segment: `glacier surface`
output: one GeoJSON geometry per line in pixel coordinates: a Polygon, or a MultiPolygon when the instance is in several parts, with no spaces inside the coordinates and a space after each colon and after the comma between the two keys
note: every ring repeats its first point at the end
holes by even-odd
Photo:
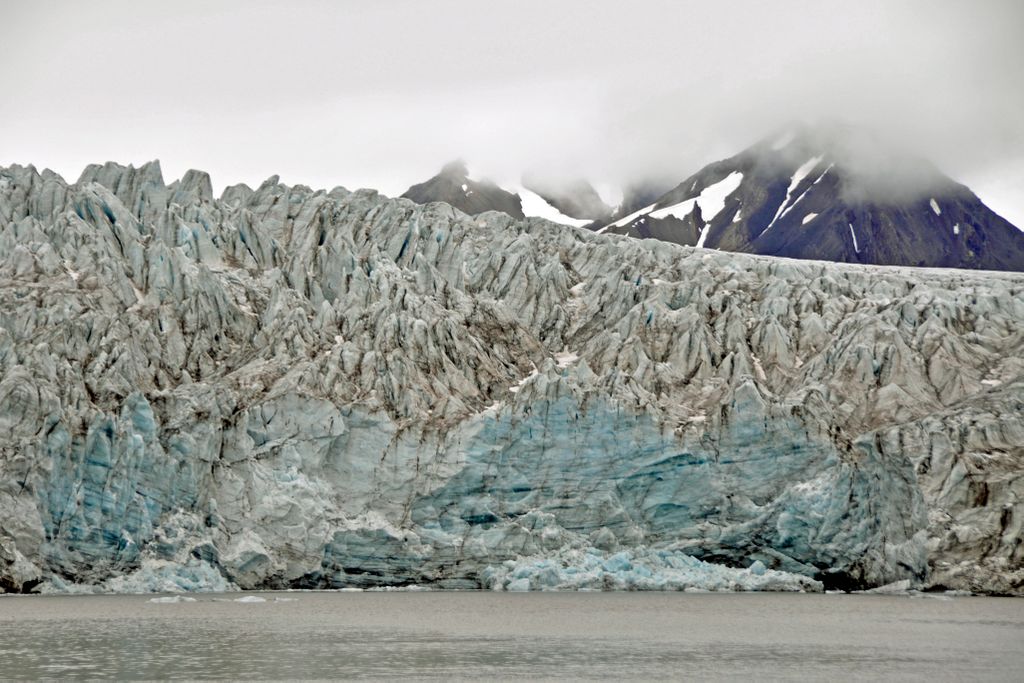
{"type": "Polygon", "coordinates": [[[471,218],[443,204],[420,206],[367,191],[316,191],[270,178],[257,189],[234,185],[215,199],[209,176],[196,170],[167,185],[156,164],[90,166],[76,184],[26,166],[0,169],[0,541],[0,585],[5,590],[193,591],[201,589],[430,587],[520,589],[863,589],[903,582],[912,588],[1024,593],[1024,275],[869,267],[728,254],[613,236],[494,213],[471,218]]]}

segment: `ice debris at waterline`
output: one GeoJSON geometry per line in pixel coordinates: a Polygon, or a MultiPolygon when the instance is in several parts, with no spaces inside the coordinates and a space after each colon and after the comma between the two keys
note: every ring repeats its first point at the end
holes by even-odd
{"type": "Polygon", "coordinates": [[[489,567],[481,574],[485,585],[495,590],[521,591],[540,590],[662,590],[822,592],[822,583],[802,575],[768,569],[759,559],[746,569],[732,568],[705,562],[677,551],[626,550],[610,555],[594,548],[583,550],[561,551],[552,557],[544,556],[508,560],[498,567],[489,567]]]}
{"type": "Polygon", "coordinates": [[[149,558],[142,561],[142,566],[128,573],[111,577],[98,584],[80,584],[66,581],[54,575],[36,587],[36,592],[85,594],[94,593],[192,593],[237,591],[238,587],[229,581],[211,564],[192,558],[182,563],[149,558]]]}
{"type": "MultiPolygon", "coordinates": [[[[545,557],[559,586],[586,570],[590,547],[611,557],[630,552],[635,572],[691,571],[644,558],[689,556],[745,575],[705,570],[712,582],[755,587],[750,566],[811,578],[829,589],[864,589],[907,579],[913,587],[1023,593],[1024,275],[866,267],[729,254],[606,235],[492,213],[470,218],[441,203],[419,206],[363,190],[322,192],[269,180],[256,190],[236,185],[215,200],[207,174],[195,171],[167,186],[155,162],[137,169],[111,164],[89,167],[75,185],[29,167],[0,169],[0,586],[9,591],[82,586],[118,591],[214,588],[483,587],[506,570],[541,585],[545,557]]],[[[593,581],[617,586],[621,574],[603,562],[593,581]]]]}

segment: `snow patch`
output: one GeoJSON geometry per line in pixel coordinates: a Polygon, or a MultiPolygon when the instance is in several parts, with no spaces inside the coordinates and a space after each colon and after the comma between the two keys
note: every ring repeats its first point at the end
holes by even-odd
{"type": "Polygon", "coordinates": [[[953,226],[953,231],[954,235],[959,235],[960,231],[960,227],[958,223],[953,226]]]}
{"type": "Polygon", "coordinates": [[[710,230],[710,224],[706,223],[703,227],[699,236],[696,244],[696,248],[703,248],[709,232],[710,230]]]}
{"type": "MultiPolygon", "coordinates": [[[[792,194],[806,177],[822,160],[823,156],[817,156],[810,159],[798,168],[792,177],[786,196],[769,225],[760,233],[759,237],[768,231],[774,224],[785,212],[792,194]]],[[[798,203],[799,199],[794,204],[798,203]]]]}
{"type": "Polygon", "coordinates": [[[586,219],[576,219],[563,214],[540,196],[533,192],[521,187],[512,188],[513,193],[518,194],[521,200],[523,213],[528,217],[535,217],[566,225],[577,227],[582,227],[593,222],[586,219]]]}
{"type": "Polygon", "coordinates": [[[664,218],[670,215],[681,219],[690,214],[696,204],[700,206],[702,217],[708,224],[724,209],[725,201],[739,186],[743,181],[743,172],[735,171],[725,178],[703,189],[698,197],[692,198],[668,207],[651,212],[650,217],[658,219],[664,218]]]}
{"type": "Polygon", "coordinates": [[[652,204],[635,212],[596,231],[599,234],[604,232],[612,227],[623,227],[633,222],[637,218],[648,213],[655,208],[655,204],[652,204]]]}
{"type": "Polygon", "coordinates": [[[805,225],[814,220],[819,214],[817,213],[808,213],[802,220],[802,225],[805,225]]]}
{"type": "Polygon", "coordinates": [[[799,204],[808,193],[814,185],[818,184],[832,168],[832,164],[829,167],[825,169],[811,185],[811,186],[804,190],[800,195],[789,207],[784,210],[779,218],[783,218],[799,204]]]}
{"type": "Polygon", "coordinates": [[[856,253],[859,253],[859,249],[855,232],[852,223],[848,223],[849,227],[853,241],[856,253]]]}
{"type": "Polygon", "coordinates": [[[941,215],[941,210],[937,202],[934,198],[930,198],[930,205],[933,211],[937,215],[941,215]]]}
{"type": "Polygon", "coordinates": [[[717,183],[703,189],[698,202],[700,206],[704,220],[709,222],[723,210],[727,198],[738,189],[743,179],[743,173],[736,171],[717,183]]]}

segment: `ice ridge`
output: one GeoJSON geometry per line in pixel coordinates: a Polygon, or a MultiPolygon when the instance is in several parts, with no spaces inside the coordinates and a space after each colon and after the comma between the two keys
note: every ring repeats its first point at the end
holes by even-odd
{"type": "Polygon", "coordinates": [[[493,212],[471,218],[444,204],[418,205],[365,190],[316,191],[270,178],[257,189],[234,185],[215,199],[208,175],[195,170],[167,185],[156,164],[90,166],[76,184],[26,166],[0,169],[0,515],[0,586],[10,591],[92,585],[120,591],[412,585],[518,588],[869,588],[906,580],[915,587],[1021,594],[1024,509],[1024,275],[858,266],[721,253],[608,235],[493,212]]]}

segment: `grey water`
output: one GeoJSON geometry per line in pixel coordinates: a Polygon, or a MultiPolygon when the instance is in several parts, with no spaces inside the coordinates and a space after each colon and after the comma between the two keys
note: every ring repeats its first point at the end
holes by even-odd
{"type": "Polygon", "coordinates": [[[397,678],[436,679],[677,679],[681,678],[840,679],[1021,680],[1024,676],[1024,599],[847,595],[637,593],[339,592],[279,593],[196,595],[196,602],[154,603],[149,596],[11,596],[0,599],[0,678],[369,679],[397,678]]]}

